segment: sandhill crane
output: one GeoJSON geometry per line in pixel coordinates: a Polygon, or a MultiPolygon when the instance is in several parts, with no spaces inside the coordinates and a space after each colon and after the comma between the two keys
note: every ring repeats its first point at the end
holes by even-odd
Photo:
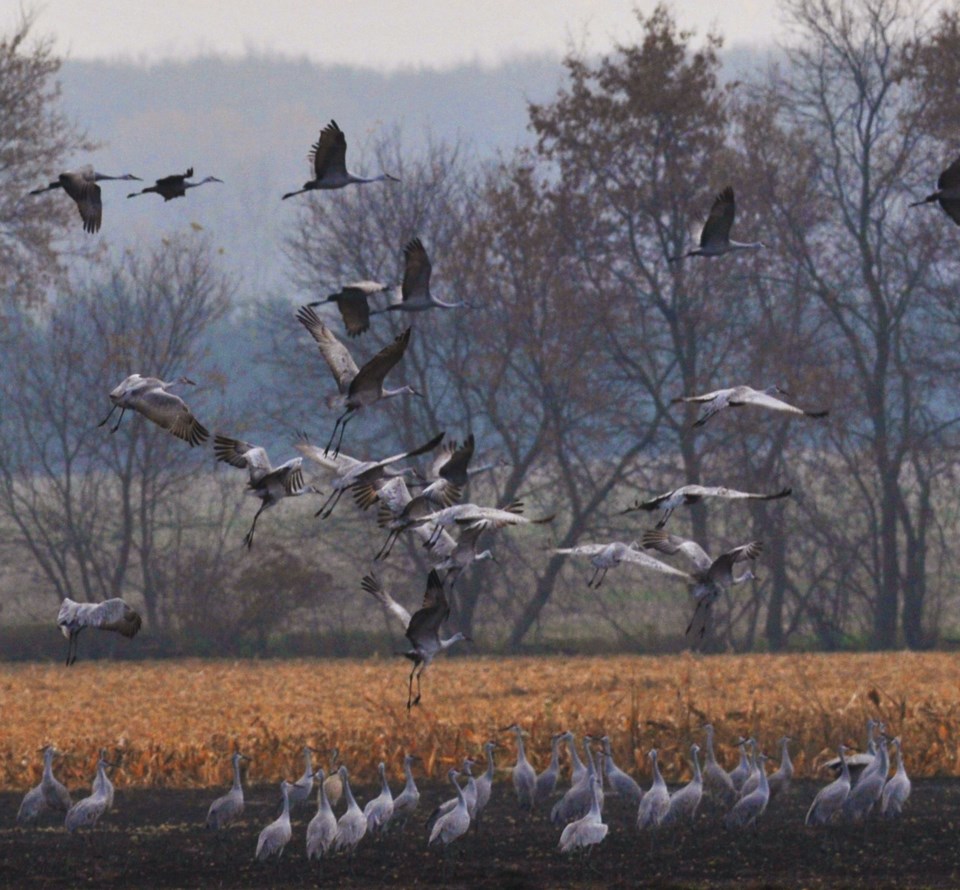
{"type": "Polygon", "coordinates": [[[874,763],[865,768],[860,778],[851,789],[843,804],[841,814],[842,820],[855,824],[862,824],[868,817],[876,804],[881,801],[883,790],[887,781],[889,766],[886,738],[881,738],[874,763]]]}
{"type": "Polygon", "coordinates": [[[732,806],[736,797],[736,790],[729,774],[717,762],[714,749],[714,727],[710,724],[705,724],[703,728],[706,735],[706,746],[705,765],[703,771],[703,780],[704,790],[722,806],[727,809],[732,806]]]}
{"type": "Polygon", "coordinates": [[[580,760],[575,744],[575,738],[573,732],[568,730],[563,733],[562,737],[565,743],[570,760],[570,765],[571,769],[570,780],[571,784],[575,784],[582,781],[587,772],[587,768],[583,761],[580,760]]]}
{"type": "Polygon", "coordinates": [[[52,811],[66,814],[73,802],[66,787],[54,777],[52,769],[53,758],[58,753],[52,745],[48,745],[43,748],[44,762],[42,777],[40,783],[28,791],[22,801],[17,813],[16,824],[22,827],[35,824],[43,813],[52,811]]]}
{"type": "Polygon", "coordinates": [[[757,788],[745,796],[741,797],[725,818],[724,825],[729,830],[743,829],[756,826],[757,821],[764,813],[768,804],[770,795],[765,766],[767,756],[761,752],[755,757],[759,768],[759,779],[757,788]]]}
{"type": "Polygon", "coordinates": [[[456,789],[457,803],[453,809],[436,820],[429,833],[428,846],[439,844],[443,846],[445,854],[448,846],[468,832],[470,824],[470,817],[464,793],[457,780],[459,773],[456,769],[450,769],[447,776],[456,789]]]}
{"type": "Polygon", "coordinates": [[[387,592],[375,575],[366,575],[361,582],[362,589],[374,596],[384,607],[398,618],[404,627],[406,636],[413,647],[403,655],[413,662],[408,684],[408,710],[421,700],[421,675],[439,653],[446,650],[459,641],[470,641],[469,637],[459,632],[446,639],[440,639],[439,631],[449,615],[450,609],[443,585],[436,571],[430,571],[422,606],[412,615],[387,592]],[[417,696],[413,698],[413,685],[414,675],[417,681],[417,696]]]}
{"type": "Polygon", "coordinates": [[[367,821],[367,833],[373,836],[383,834],[393,814],[394,800],[386,776],[386,768],[385,763],[381,761],[378,766],[378,770],[381,786],[381,791],[379,795],[367,802],[363,810],[363,814],[367,821]]]}
{"type": "MultiPolygon", "coordinates": [[[[780,739],[781,755],[780,766],[776,772],[767,777],[770,800],[788,789],[793,773],[793,765],[789,755],[788,746],[791,739],[785,736],[780,739]]],[[[758,772],[749,777],[741,789],[740,794],[741,798],[753,792],[759,785],[760,776],[758,772]]]]}
{"type": "Polygon", "coordinates": [[[821,418],[828,416],[830,411],[824,410],[812,411],[801,409],[775,397],[774,393],[787,394],[781,387],[774,385],[762,390],[757,390],[744,384],[732,387],[718,390],[699,395],[677,397],[671,400],[671,404],[682,403],[703,403],[705,407],[703,413],[694,424],[695,427],[703,426],[717,413],[727,408],[753,406],[793,415],[821,418]]]}
{"type": "MultiPolygon", "coordinates": [[[[552,808],[550,818],[554,825],[560,826],[581,818],[588,810],[591,804],[591,796],[590,779],[598,775],[594,762],[590,745],[593,740],[588,734],[583,740],[586,763],[586,769],[584,773],[552,808]]],[[[602,787],[598,786],[596,793],[600,800],[600,806],[602,810],[603,798],[602,787]]]]}
{"type": "Polygon", "coordinates": [[[292,787],[291,783],[283,779],[280,786],[283,804],[283,808],[279,817],[264,828],[259,835],[254,859],[259,862],[265,862],[270,856],[275,856],[279,860],[285,847],[292,837],[292,829],[290,819],[290,808],[289,793],[292,787]]]}
{"type": "Polygon", "coordinates": [[[641,564],[649,568],[654,567],[650,564],[656,561],[639,550],[639,543],[635,541],[630,544],[625,544],[621,542],[586,544],[570,548],[557,548],[553,552],[559,555],[588,556],[594,568],[594,572],[586,586],[598,588],[602,583],[608,571],[624,562],[641,564]]]}
{"type": "Polygon", "coordinates": [[[96,182],[111,180],[142,181],[139,177],[129,174],[112,176],[96,172],[92,165],[85,165],[77,170],[61,173],[56,181],[50,182],[47,186],[33,190],[29,194],[36,195],[48,191],[62,188],[77,205],[82,220],[84,232],[93,233],[100,230],[102,218],[101,190],[96,182]]]}
{"type": "Polygon", "coordinates": [[[764,242],[739,242],[731,240],[729,236],[734,221],[736,209],[733,187],[727,186],[715,198],[706,221],[702,229],[698,247],[677,256],[669,257],[669,262],[675,262],[691,256],[713,257],[736,251],[757,249],[765,247],[764,242]]]}
{"type": "Polygon", "coordinates": [[[694,614],[686,630],[688,636],[692,631],[700,640],[704,637],[711,618],[711,608],[723,589],[755,578],[753,572],[748,569],[739,576],[733,576],[733,568],[737,563],[755,560],[762,550],[762,541],[753,541],[725,552],[712,560],[699,544],[667,533],[659,529],[644,531],[642,538],[643,546],[668,555],[681,553],[693,563],[694,570],[689,573],[684,573],[655,559],[644,565],[672,577],[681,577],[686,574],[686,580],[691,588],[690,592],[696,603],[694,614]]]}
{"type": "Polygon", "coordinates": [[[174,385],[196,385],[189,378],[182,376],[172,381],[166,381],[153,377],[144,377],[137,373],[129,376],[110,392],[112,406],[109,413],[97,426],[104,426],[119,406],[121,410],[118,419],[110,431],[116,433],[126,409],[133,410],[187,443],[192,447],[204,443],[209,436],[207,429],[196,419],[182,398],[168,391],[174,385]]]}
{"type": "Polygon", "coordinates": [[[850,792],[851,785],[849,772],[844,755],[847,749],[845,745],[840,744],[838,753],[841,763],[841,776],[819,791],[806,814],[805,821],[805,826],[815,826],[827,824],[841,811],[843,804],[850,792]]]}
{"type": "Polygon", "coordinates": [[[396,823],[401,830],[407,821],[415,812],[419,806],[420,796],[412,771],[412,762],[420,759],[417,755],[409,754],[404,757],[405,784],[404,789],[393,801],[393,811],[389,825],[396,823]]]}
{"type": "Polygon", "coordinates": [[[515,723],[500,730],[502,732],[512,731],[516,733],[517,743],[517,761],[512,770],[512,779],[520,809],[530,813],[533,808],[535,801],[536,773],[533,767],[526,758],[523,740],[523,729],[515,723]]]}
{"type": "Polygon", "coordinates": [[[652,762],[653,776],[651,788],[645,792],[638,808],[637,825],[638,830],[642,831],[658,828],[670,806],[670,797],[665,783],[660,773],[658,765],[658,754],[656,749],[651,749],[648,755],[652,762]]]}
{"type": "Polygon", "coordinates": [[[340,291],[306,305],[316,308],[333,302],[338,308],[348,336],[356,337],[368,330],[370,323],[370,315],[369,298],[386,290],[387,286],[379,282],[364,280],[344,285],[340,291]]]}
{"type": "Polygon", "coordinates": [[[142,620],[139,614],[123,600],[119,598],[112,598],[98,604],[90,603],[79,603],[69,598],[64,598],[58,613],[57,624],[63,634],[68,640],[67,666],[72,665],[77,658],[77,639],[81,631],[87,627],[117,632],[128,638],[134,637],[142,626],[142,620]]]}
{"type": "Polygon", "coordinates": [[[315,774],[312,763],[312,755],[316,750],[306,744],[301,751],[304,759],[304,772],[298,781],[290,785],[287,796],[291,812],[309,801],[312,792],[315,774]]]}
{"type": "Polygon", "coordinates": [[[851,785],[855,784],[865,769],[871,765],[874,761],[877,749],[875,739],[875,733],[884,731],[885,727],[882,722],[867,718],[866,723],[866,751],[847,755],[843,758],[835,757],[825,762],[822,767],[836,776],[840,774],[844,761],[851,777],[851,785]]]}
{"type": "Polygon", "coordinates": [[[281,200],[312,190],[328,190],[342,188],[351,184],[361,184],[382,181],[399,181],[396,177],[383,173],[371,178],[357,177],[346,170],[345,158],[347,145],[344,134],[335,121],[331,120],[321,131],[317,142],[312,146],[308,156],[315,178],[306,182],[301,189],[284,194],[281,200]]]}
{"type": "Polygon", "coordinates": [[[342,407],[346,409],[337,419],[325,451],[329,451],[339,428],[340,434],[334,453],[338,454],[346,425],[356,412],[379,401],[405,394],[422,396],[413,386],[405,385],[395,389],[385,389],[383,382],[387,374],[402,358],[409,342],[411,329],[407,328],[390,343],[359,368],[349,351],[322,322],[314,310],[307,305],[298,309],[297,318],[312,336],[337,383],[339,394],[328,398],[328,408],[342,407]]]}
{"type": "Polygon", "coordinates": [[[244,797],[241,779],[241,772],[240,765],[242,760],[250,760],[238,751],[232,755],[233,775],[233,784],[229,791],[212,802],[208,810],[205,822],[205,827],[211,829],[218,830],[227,826],[238,819],[244,811],[244,797]]]}
{"type": "Polygon", "coordinates": [[[760,776],[760,765],[757,758],[759,751],[759,744],[755,738],[751,738],[748,742],[751,752],[748,758],[748,768],[746,777],[743,781],[738,783],[738,798],[742,798],[754,790],[759,786],[760,776]]]}
{"type": "Polygon", "coordinates": [[[469,466],[473,456],[475,447],[475,438],[471,432],[463,442],[449,441],[437,453],[428,472],[427,481],[419,496],[441,508],[451,506],[461,500],[464,489],[472,475],[469,466]]]}
{"type": "Polygon", "coordinates": [[[958,225],[960,225],[960,157],[944,169],[938,179],[936,191],[919,201],[911,203],[910,207],[920,206],[929,203],[937,202],[945,213],[958,225]]]}
{"type": "Polygon", "coordinates": [[[155,193],[161,196],[166,202],[176,198],[185,197],[186,191],[191,188],[198,187],[211,182],[222,183],[221,179],[210,175],[198,182],[188,182],[187,180],[195,174],[192,167],[182,174],[174,174],[156,180],[154,185],[143,189],[141,191],[128,194],[128,198],[150,193],[155,193]]]}
{"type": "Polygon", "coordinates": [[[335,747],[330,752],[330,767],[328,772],[324,781],[325,792],[332,808],[337,807],[343,795],[343,782],[338,770],[339,754],[339,748],[335,747]]]}
{"type": "Polygon", "coordinates": [[[489,740],[482,747],[487,760],[487,770],[476,779],[475,825],[478,831],[481,823],[483,812],[491,799],[495,768],[493,752],[498,745],[495,741],[489,740]]]}
{"type": "Polygon", "coordinates": [[[315,775],[317,782],[317,811],[307,826],[306,839],[306,850],[308,861],[315,859],[320,860],[327,855],[333,845],[337,830],[337,821],[324,788],[325,774],[323,769],[318,769],[315,775]]]}
{"type": "Polygon", "coordinates": [[[117,765],[105,760],[105,752],[101,751],[98,761],[96,774],[92,787],[91,795],[78,801],[71,806],[66,814],[64,823],[66,828],[71,834],[80,829],[85,828],[95,829],[97,823],[104,813],[112,807],[114,791],[113,785],[106,773],[106,768],[117,765]]]}
{"type": "Polygon", "coordinates": [[[490,549],[480,550],[478,544],[480,538],[487,530],[482,527],[461,529],[452,547],[447,546],[447,540],[451,537],[444,532],[439,541],[431,548],[430,555],[434,561],[433,566],[436,570],[446,572],[445,581],[452,587],[463,572],[473,563],[487,559],[498,561],[490,549]]]}
{"type": "Polygon", "coordinates": [[[898,817],[911,792],[911,782],[904,768],[901,741],[899,736],[892,741],[896,748],[897,758],[897,767],[894,776],[889,779],[884,787],[881,800],[881,812],[884,817],[890,819],[898,817]]]}
{"type": "Polygon", "coordinates": [[[611,749],[611,742],[609,736],[604,736],[600,739],[603,746],[606,779],[611,789],[623,800],[634,807],[638,807],[643,796],[643,791],[632,777],[617,766],[614,762],[611,749]]]}
{"type": "Polygon", "coordinates": [[[730,771],[729,776],[732,785],[737,796],[750,775],[751,771],[751,767],[750,758],[747,752],[747,748],[751,743],[751,739],[741,737],[737,742],[737,746],[739,750],[739,761],[736,767],[730,771]]]}
{"type": "Polygon", "coordinates": [[[218,460],[240,469],[247,469],[249,474],[247,492],[261,499],[262,503],[255,515],[251,526],[242,543],[247,549],[251,549],[258,517],[266,510],[288,497],[293,497],[320,492],[312,486],[305,486],[302,473],[302,457],[296,457],[274,468],[270,462],[265,449],[240,440],[217,434],[214,440],[214,452],[218,460]]]}
{"type": "Polygon", "coordinates": [[[346,851],[352,858],[358,845],[366,833],[367,829],[367,822],[353,795],[346,766],[340,766],[339,771],[347,803],[347,809],[338,821],[334,843],[336,851],[341,852],[346,851]]]}
{"type": "Polygon", "coordinates": [[[589,779],[590,805],[588,812],[581,818],[568,824],[564,828],[558,845],[561,853],[568,854],[601,843],[608,833],[608,827],[602,822],[601,809],[599,799],[600,780],[598,776],[592,774],[589,779]]]}
{"type": "Polygon", "coordinates": [[[424,311],[435,307],[446,309],[456,308],[467,304],[463,302],[445,302],[436,298],[430,291],[430,282],[432,266],[425,248],[420,238],[416,236],[406,244],[403,250],[404,256],[404,272],[402,282],[395,299],[384,308],[372,310],[371,314],[393,311],[424,311]]]}
{"type": "Polygon", "coordinates": [[[534,805],[544,804],[554,793],[559,775],[559,746],[564,737],[564,733],[560,732],[551,736],[551,758],[548,767],[536,776],[534,792],[534,805]]]}
{"type": "Polygon", "coordinates": [[[692,823],[695,819],[702,798],[703,788],[703,781],[698,757],[700,748],[695,742],[691,747],[691,758],[694,772],[691,781],[670,795],[669,806],[661,821],[662,826],[674,825],[686,821],[692,823]]]}
{"type": "MultiPolygon", "coordinates": [[[[468,813],[472,821],[476,815],[477,793],[477,784],[472,772],[475,761],[467,757],[462,763],[460,774],[467,776],[467,783],[462,789],[463,797],[466,803],[468,813]]],[[[429,834],[438,819],[450,812],[458,805],[459,797],[455,796],[444,801],[435,808],[427,819],[426,824],[429,834]]]]}
{"type": "Polygon", "coordinates": [[[623,515],[640,510],[647,511],[661,510],[661,515],[656,525],[658,529],[664,527],[676,506],[697,504],[705,498],[715,497],[731,500],[753,499],[758,500],[772,500],[787,497],[793,492],[789,486],[771,494],[744,492],[724,487],[707,487],[694,484],[686,485],[645,501],[638,500],[630,507],[622,511],[619,515],[623,515]]]}
{"type": "Polygon", "coordinates": [[[340,453],[332,455],[308,442],[305,437],[294,446],[302,456],[337,474],[333,481],[331,494],[315,515],[328,518],[346,490],[353,490],[358,505],[365,509],[378,498],[378,492],[384,482],[397,474],[391,466],[400,461],[426,453],[437,447],[442,442],[444,435],[443,431],[422,446],[378,460],[362,461],[340,453]]]}

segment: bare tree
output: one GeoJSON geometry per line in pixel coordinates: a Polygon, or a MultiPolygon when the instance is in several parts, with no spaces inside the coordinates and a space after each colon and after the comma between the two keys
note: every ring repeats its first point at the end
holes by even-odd
{"type": "Polygon", "coordinates": [[[59,109],[59,84],[54,80],[61,62],[53,53],[51,39],[31,40],[32,17],[25,15],[10,35],[0,37],[0,134],[0,305],[29,305],[41,301],[62,271],[54,241],[72,220],[75,209],[66,202],[38,202],[28,196],[29,190],[47,181],[68,153],[93,147],[59,109]]]}

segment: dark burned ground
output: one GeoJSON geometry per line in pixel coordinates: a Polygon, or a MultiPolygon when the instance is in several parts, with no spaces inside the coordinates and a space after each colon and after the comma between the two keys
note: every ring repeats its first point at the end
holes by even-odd
{"type": "MultiPolygon", "coordinates": [[[[960,781],[917,781],[904,818],[900,823],[875,823],[863,828],[813,833],[802,828],[803,815],[817,788],[812,782],[796,783],[787,798],[776,800],[755,835],[733,837],[724,831],[715,813],[702,812],[695,829],[661,834],[654,843],[635,832],[633,815],[609,798],[605,813],[611,834],[587,863],[565,861],[556,851],[559,832],[543,817],[519,818],[509,783],[497,783],[481,832],[456,843],[444,877],[439,855],[425,849],[426,833],[419,823],[380,844],[362,843],[351,871],[345,859],[330,860],[321,870],[304,859],[305,826],[313,811],[295,817],[293,838],[279,867],[256,865],[253,855],[259,829],[273,818],[278,790],[261,786],[248,791],[244,820],[217,837],[202,830],[206,808],[215,793],[195,790],[118,790],[113,811],[103,819],[91,849],[83,838],[69,837],[58,822],[25,832],[14,827],[20,794],[0,793],[0,886],[21,888],[87,886],[102,888],[312,887],[322,883],[338,887],[430,886],[503,888],[656,886],[661,887],[960,887],[960,781]]],[[[448,794],[449,787],[434,783],[422,787],[421,813],[448,794]]],[[[358,797],[365,801],[375,789],[360,788],[358,797]]]]}

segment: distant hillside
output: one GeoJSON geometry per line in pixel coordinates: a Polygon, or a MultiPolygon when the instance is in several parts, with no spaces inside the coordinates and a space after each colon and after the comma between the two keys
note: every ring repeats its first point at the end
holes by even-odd
{"type": "Polygon", "coordinates": [[[563,78],[559,59],[530,58],[493,68],[470,65],[447,71],[416,70],[386,75],[362,68],[320,67],[308,62],[253,56],[242,60],[202,59],[191,62],[139,66],[127,63],[65,62],[62,72],[64,110],[104,146],[92,159],[100,170],[110,173],[131,172],[149,180],[194,166],[197,177],[215,175],[225,180],[165,205],[156,195],[125,201],[131,183],[104,184],[104,238],[116,249],[141,241],[153,242],[165,233],[195,222],[206,227],[230,258],[229,266],[242,276],[241,294],[252,296],[288,289],[280,245],[284,224],[294,217],[294,207],[280,203],[280,196],[308,179],[307,151],[323,125],[333,117],[348,134],[351,166],[361,173],[365,170],[365,142],[397,127],[410,151],[419,151],[430,138],[462,142],[482,161],[528,141],[526,102],[549,99],[563,78]]]}

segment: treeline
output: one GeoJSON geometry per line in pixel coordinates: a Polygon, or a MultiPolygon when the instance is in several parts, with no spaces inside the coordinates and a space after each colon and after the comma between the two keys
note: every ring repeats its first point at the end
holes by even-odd
{"type": "MultiPolygon", "coordinates": [[[[935,206],[913,209],[956,153],[959,20],[955,11],[926,26],[890,0],[787,0],[794,35],[779,64],[741,83],[721,82],[718,37],[696,47],[663,7],[639,20],[637,40],[598,60],[570,57],[557,97],[528,110],[535,146],[484,166],[442,141],[408,154],[397,133],[380,140],[368,164],[400,175],[401,182],[305,198],[286,238],[285,259],[296,286],[322,296],[355,279],[397,280],[402,244],[417,234],[430,250],[438,296],[469,301],[469,308],[418,315],[401,375],[427,398],[393,401],[350,427],[344,450],[361,457],[411,446],[442,429],[458,439],[472,429],[485,456],[501,463],[467,495],[485,503],[523,499],[528,510],[558,513],[550,530],[520,529],[497,536],[497,562],[476,564],[458,583],[452,623],[492,648],[571,646],[601,637],[637,650],[680,645],[689,607],[684,589],[623,565],[596,592],[586,590],[589,567],[556,557],[549,549],[592,541],[638,539],[645,520],[617,514],[637,497],[696,481],[753,490],[795,489],[787,501],[677,510],[669,527],[715,552],[757,538],[765,543],[754,580],[719,602],[714,647],[932,647],[953,633],[957,395],[957,230],[935,206]],[[743,408],[695,429],[696,408],[671,405],[672,397],[738,384],[784,386],[796,403],[832,411],[827,421],[786,420],[743,408]],[[684,251],[716,192],[729,183],[737,193],[736,233],[767,246],[748,255],[666,262],[684,251]]],[[[118,267],[65,276],[59,298],[37,311],[8,298],[4,311],[0,499],[5,597],[22,614],[52,616],[59,596],[90,600],[118,594],[143,604],[150,632],[182,649],[265,652],[279,635],[379,632],[382,618],[358,588],[381,539],[373,518],[344,501],[329,521],[314,520],[309,497],[283,504],[263,517],[251,555],[238,546],[255,505],[242,496],[244,477],[133,418],[112,435],[95,425],[108,408],[106,392],[133,370],[169,378],[186,372],[203,384],[191,404],[211,430],[262,439],[282,461],[299,430],[324,443],[335,415],[324,407],[333,382],[286,300],[264,300],[256,309],[231,310],[232,271],[200,232],[130,254],[118,267]],[[236,344],[229,356],[211,346],[226,337],[236,344]]],[[[422,595],[423,549],[409,541],[382,572],[408,603],[422,595]]],[[[365,356],[393,338],[405,321],[381,315],[351,348],[365,356]]]]}

